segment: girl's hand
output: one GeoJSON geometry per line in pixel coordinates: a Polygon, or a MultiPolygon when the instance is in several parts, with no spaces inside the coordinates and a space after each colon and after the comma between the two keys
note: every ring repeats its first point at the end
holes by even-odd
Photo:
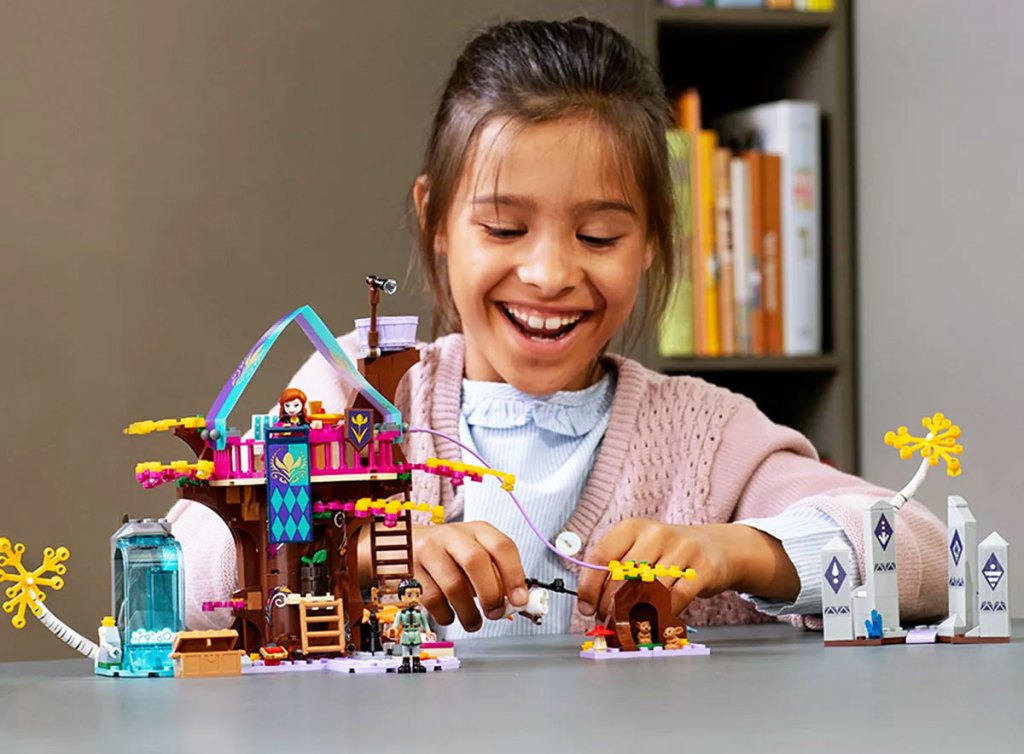
{"type": "MultiPolygon", "coordinates": [[[[642,519],[627,519],[614,526],[588,555],[589,562],[604,565],[613,560],[630,560],[695,569],[698,577],[693,581],[663,577],[659,579],[670,589],[673,614],[678,615],[697,597],[709,597],[731,588],[765,597],[792,601],[800,591],[799,577],[779,541],[753,528],[739,524],[673,525],[642,519]]],[[[578,579],[579,611],[586,616],[594,615],[596,605],[598,618],[604,619],[611,596],[617,585],[609,580],[607,573],[585,568],[578,579]]]]}
{"type": "Polygon", "coordinates": [[[415,576],[423,588],[421,602],[433,618],[442,625],[451,624],[457,614],[466,631],[476,631],[482,626],[482,619],[474,599],[476,595],[485,614],[492,619],[503,617],[506,596],[513,605],[523,606],[528,600],[525,576],[516,545],[508,537],[487,522],[449,523],[442,526],[413,526],[415,576]]]}

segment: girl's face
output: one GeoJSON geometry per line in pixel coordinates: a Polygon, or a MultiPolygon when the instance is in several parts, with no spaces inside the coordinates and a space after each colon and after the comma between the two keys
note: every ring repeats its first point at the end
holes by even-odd
{"type": "MultiPolygon", "coordinates": [[[[524,126],[496,121],[484,128],[469,158],[435,251],[446,255],[452,296],[461,319],[466,346],[465,372],[468,379],[505,382],[528,394],[541,395],[584,388],[597,378],[594,367],[597,356],[624,324],[635,304],[642,275],[652,261],[653,248],[647,239],[645,209],[632,175],[624,176],[605,131],[592,121],[574,118],[524,126]]],[[[417,205],[421,206],[427,190],[421,181],[416,188],[417,205]]]]}
{"type": "Polygon", "coordinates": [[[302,410],[302,400],[295,398],[284,403],[284,409],[287,416],[296,416],[300,414],[302,410]]]}

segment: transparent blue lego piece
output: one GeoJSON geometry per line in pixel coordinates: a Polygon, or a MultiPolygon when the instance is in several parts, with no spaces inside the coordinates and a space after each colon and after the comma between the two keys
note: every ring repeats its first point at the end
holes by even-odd
{"type": "Polygon", "coordinates": [[[174,666],[170,657],[175,633],[184,630],[184,580],[182,548],[171,534],[169,526],[165,521],[128,521],[112,537],[112,608],[121,639],[124,654],[120,668],[107,669],[106,675],[137,677],[154,676],[174,676],[174,666]]]}

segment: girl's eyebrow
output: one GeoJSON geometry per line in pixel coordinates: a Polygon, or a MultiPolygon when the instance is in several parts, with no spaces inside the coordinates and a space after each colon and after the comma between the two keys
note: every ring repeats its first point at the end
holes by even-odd
{"type": "MultiPolygon", "coordinates": [[[[529,209],[536,209],[536,202],[530,198],[516,195],[503,194],[475,195],[469,202],[476,207],[481,205],[519,207],[529,209]]],[[[633,206],[624,201],[600,199],[592,199],[577,203],[573,207],[574,211],[581,213],[608,211],[615,211],[624,212],[635,217],[637,213],[633,206]]]]}

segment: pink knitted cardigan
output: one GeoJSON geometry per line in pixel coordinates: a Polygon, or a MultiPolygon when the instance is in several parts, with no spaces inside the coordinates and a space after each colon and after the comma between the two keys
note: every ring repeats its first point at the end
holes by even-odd
{"type": "MultiPolygon", "coordinates": [[[[617,374],[610,420],[595,463],[576,508],[564,527],[582,537],[585,555],[620,520],[638,517],[678,524],[704,524],[775,515],[790,506],[809,506],[823,511],[846,531],[863,573],[863,529],[861,508],[893,493],[820,463],[810,442],[795,430],[772,423],[749,399],[692,377],[660,375],[627,358],[607,355],[604,366],[617,374]]],[[[921,504],[912,501],[901,509],[896,537],[901,613],[907,621],[943,614],[946,596],[945,526],[921,504]]],[[[465,340],[456,333],[421,347],[421,360],[401,381],[395,401],[410,426],[428,427],[458,437],[465,340]]],[[[682,617],[692,626],[771,621],[732,592],[693,602],[682,617]]],[[[324,359],[315,353],[290,382],[334,411],[346,405],[350,391],[324,359]]],[[[184,500],[169,515],[186,532],[185,552],[207,553],[212,570],[234,569],[233,553],[219,551],[231,541],[200,526],[184,500]]],[[[437,476],[413,475],[413,499],[442,502],[449,518],[462,514],[462,494],[437,476]]],[[[460,451],[452,442],[424,434],[408,435],[408,458],[461,460],[460,451]]],[[[230,583],[233,573],[195,573],[189,586],[194,590],[230,583]]],[[[352,333],[338,340],[350,354],[359,348],[352,333]]],[[[807,628],[821,628],[820,617],[793,619],[807,628]]],[[[573,631],[585,629],[587,621],[577,614],[573,620],[573,631]]],[[[215,599],[216,595],[193,595],[200,599],[215,599]]],[[[499,469],[502,459],[487,459],[499,469]]]]}

